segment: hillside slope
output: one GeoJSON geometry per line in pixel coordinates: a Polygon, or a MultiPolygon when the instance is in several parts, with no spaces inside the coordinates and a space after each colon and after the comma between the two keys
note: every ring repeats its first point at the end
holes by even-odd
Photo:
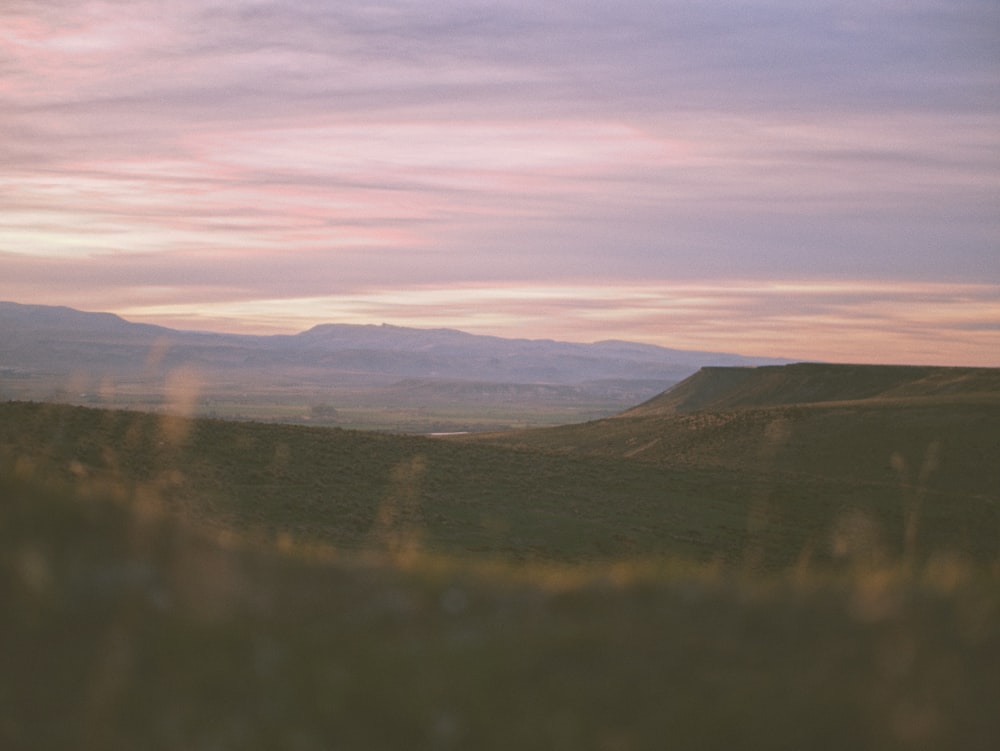
{"type": "Polygon", "coordinates": [[[651,565],[627,559],[590,568],[508,563],[465,555],[356,556],[284,542],[278,546],[242,545],[150,512],[147,503],[61,492],[4,473],[0,467],[0,742],[4,749],[328,749],[637,749],[705,748],[987,749],[999,735],[1000,590],[997,573],[936,563],[919,574],[863,571],[835,578],[802,570],[783,578],[721,575],[716,566],[651,565]]]}
{"type": "Polygon", "coordinates": [[[0,400],[0,748],[137,748],[606,749],[709,748],[989,748],[998,736],[1000,625],[1000,508],[996,479],[1000,418],[996,396],[978,387],[956,393],[631,416],[545,431],[519,432],[473,441],[222,420],[0,400]],[[877,464],[886,449],[898,452],[903,479],[870,479],[865,453],[877,464]],[[907,467],[908,445],[927,470],[907,467]]]}
{"type": "Polygon", "coordinates": [[[625,458],[660,466],[727,470],[764,478],[773,487],[805,482],[807,478],[878,484],[899,495],[899,487],[972,496],[1000,503],[1000,369],[803,365],[747,368],[707,368],[650,401],[618,416],[579,425],[493,435],[485,440],[522,449],[577,455],[625,458]]]}
{"type": "Polygon", "coordinates": [[[706,367],[653,399],[623,413],[623,417],[633,417],[695,412],[701,410],[726,410],[735,408],[880,399],[894,399],[993,395],[1000,399],[1000,369],[921,366],[892,366],[797,363],[788,365],[738,368],[730,367],[706,367]]]}
{"type": "Polygon", "coordinates": [[[800,410],[798,416],[748,410],[733,413],[604,421],[558,429],[502,433],[490,439],[437,439],[289,425],[184,419],[164,415],[41,404],[0,402],[0,464],[28,469],[36,476],[89,487],[112,487],[155,497],[202,526],[273,537],[285,534],[346,549],[415,544],[435,552],[484,554],[514,559],[601,560],[621,556],[679,555],[700,560],[740,561],[750,554],[763,565],[781,567],[794,563],[804,550],[829,560],[831,531],[848,510],[856,509],[884,531],[877,546],[895,554],[903,548],[902,531],[910,496],[882,449],[898,452],[911,481],[933,485],[933,501],[922,510],[926,532],[919,540],[919,555],[957,548],[978,560],[995,560],[1000,526],[995,450],[1000,414],[949,413],[947,420],[910,420],[901,434],[894,412],[854,413],[800,410]],[[933,478],[919,478],[921,464],[934,441],[943,444],[933,478]],[[966,427],[941,436],[941,425],[966,427]],[[769,522],[762,527],[758,516],[766,505],[769,522]]]}

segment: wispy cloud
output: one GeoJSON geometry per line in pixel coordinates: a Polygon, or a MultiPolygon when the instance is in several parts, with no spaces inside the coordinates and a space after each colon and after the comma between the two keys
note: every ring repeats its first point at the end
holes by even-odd
{"type": "MultiPolygon", "coordinates": [[[[759,285],[791,279],[877,284],[878,289],[817,308],[817,294],[767,297],[776,308],[760,318],[781,327],[777,310],[816,327],[873,318],[939,346],[943,317],[885,316],[885,291],[911,284],[1000,284],[1000,58],[1000,6],[990,0],[921,0],[805,4],[788,0],[568,2],[433,0],[427,2],[333,3],[309,0],[76,2],[8,0],[0,13],[0,297],[119,310],[145,305],[223,311],[216,304],[239,305],[249,322],[280,305],[348,314],[329,296],[410,295],[415,287],[437,290],[577,289],[601,315],[540,305],[533,318],[519,302],[519,332],[532,319],[540,336],[589,328],[596,339],[619,314],[621,337],[649,339],[655,326],[639,323],[631,296],[608,303],[596,291],[683,283],[714,286],[727,301],[743,279],[759,285]]],[[[676,319],[674,336],[692,344],[749,311],[727,306],[676,319]]],[[[987,342],[997,309],[977,296],[969,342],[987,342]]],[[[421,320],[441,315],[462,328],[440,296],[428,295],[421,320]]],[[[877,349],[875,328],[855,340],[859,357],[877,349]]],[[[765,349],[786,340],[757,327],[765,349]]]]}

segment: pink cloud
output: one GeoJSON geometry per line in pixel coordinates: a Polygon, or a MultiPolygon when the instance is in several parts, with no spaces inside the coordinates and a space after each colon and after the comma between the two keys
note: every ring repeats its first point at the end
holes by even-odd
{"type": "Polygon", "coordinates": [[[988,298],[999,281],[1000,117],[992,3],[882,3],[811,9],[790,0],[743,4],[738,20],[728,6],[638,2],[568,7],[506,0],[485,7],[453,0],[418,3],[136,2],[12,3],[0,7],[0,165],[0,297],[215,322],[221,326],[279,326],[366,315],[402,322],[448,321],[448,325],[551,336],[643,339],[695,348],[753,345],[759,354],[811,353],[823,339],[844,358],[897,352],[899,357],[989,359],[999,314],[988,298]],[[950,286],[923,315],[913,286],[954,283],[978,289],[965,303],[950,286]],[[770,282],[803,279],[803,291],[770,282]]]}

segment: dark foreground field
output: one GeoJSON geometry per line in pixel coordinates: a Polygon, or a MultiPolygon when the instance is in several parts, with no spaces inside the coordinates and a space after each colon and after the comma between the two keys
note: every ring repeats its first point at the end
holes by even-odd
{"type": "MultiPolygon", "coordinates": [[[[941,433],[937,472],[909,472],[905,465],[927,460],[926,414],[902,425],[912,445],[902,445],[888,426],[903,418],[867,415],[869,443],[854,450],[885,453],[852,475],[817,473],[804,443],[847,423],[816,407],[780,414],[785,448],[766,451],[771,463],[714,461],[708,445],[727,448],[741,431],[763,430],[776,413],[718,416],[705,442],[666,452],[661,444],[687,434],[689,416],[675,416],[652,437],[615,434],[623,422],[465,442],[289,426],[226,422],[38,404],[6,403],[0,414],[0,748],[329,749],[994,748],[1000,735],[1000,519],[991,469],[946,451],[957,439],[941,433]],[[957,489],[945,486],[954,473],[965,477],[957,489]]],[[[960,445],[989,453],[997,443],[977,409],[979,437],[960,445]]]]}

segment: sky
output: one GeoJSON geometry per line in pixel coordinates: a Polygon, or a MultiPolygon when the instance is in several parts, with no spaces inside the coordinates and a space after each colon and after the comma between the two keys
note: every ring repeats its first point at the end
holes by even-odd
{"type": "Polygon", "coordinates": [[[325,0],[4,0],[0,5],[0,299],[118,313],[125,318],[182,328],[251,333],[290,333],[328,322],[455,328],[503,336],[589,341],[621,339],[681,348],[814,360],[1000,366],[1000,4],[993,0],[747,0],[689,1],[387,0],[378,3],[325,0]]]}

